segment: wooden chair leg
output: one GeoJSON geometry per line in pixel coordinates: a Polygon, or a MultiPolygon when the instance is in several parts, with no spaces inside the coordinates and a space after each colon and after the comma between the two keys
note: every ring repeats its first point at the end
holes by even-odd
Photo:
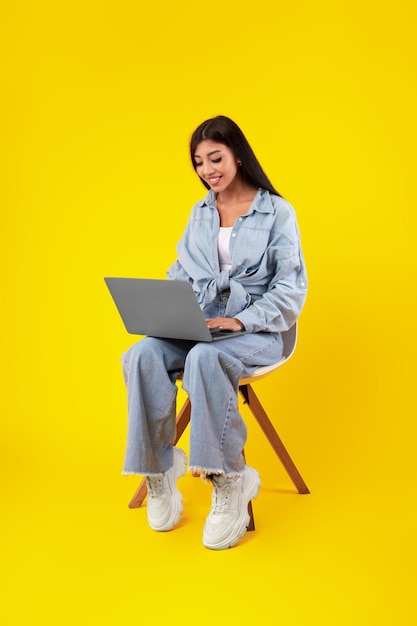
{"type": "MultiPolygon", "coordinates": [[[[183,406],[177,416],[176,421],[176,437],[174,442],[174,446],[176,444],[182,435],[190,420],[191,410],[191,404],[188,397],[183,406]]],[[[147,493],[146,479],[143,479],[129,504],[129,508],[139,508],[142,504],[146,497],[147,493]]]]}
{"type": "Polygon", "coordinates": [[[147,493],[147,490],[146,479],[143,479],[140,484],[133,497],[129,504],[129,508],[133,509],[134,508],[139,508],[143,502],[146,497],[147,493]]]}
{"type": "Polygon", "coordinates": [[[255,531],[255,524],[253,510],[251,501],[249,501],[248,506],[248,513],[250,517],[250,519],[249,523],[247,527],[247,531],[255,531]]]}
{"type": "MultiPolygon", "coordinates": [[[[255,529],[255,525],[254,516],[253,512],[252,501],[249,501],[248,506],[248,513],[250,518],[248,527],[247,528],[248,531],[254,531],[255,529]]],[[[243,449],[243,456],[246,462],[245,452],[243,449]]]]}
{"type": "Polygon", "coordinates": [[[297,469],[285,447],[278,435],[272,423],[268,417],[250,384],[239,386],[239,390],[252,413],[259,424],[271,445],[288,474],[290,478],[300,494],[306,494],[310,493],[308,488],[297,469]]]}

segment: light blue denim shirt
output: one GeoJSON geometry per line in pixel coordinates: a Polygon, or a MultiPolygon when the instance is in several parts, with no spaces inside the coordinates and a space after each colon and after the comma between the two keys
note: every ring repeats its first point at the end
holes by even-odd
{"type": "Polygon", "coordinates": [[[286,200],[263,189],[259,189],[247,214],[238,217],[233,228],[230,241],[230,251],[232,259],[231,270],[220,270],[217,244],[220,222],[216,204],[216,194],[211,189],[204,199],[195,204],[184,233],[177,246],[178,259],[167,271],[168,279],[189,281],[192,286],[205,315],[220,293],[230,289],[225,315],[240,320],[248,332],[280,332],[289,329],[296,321],[304,305],[307,289],[307,279],[295,213],[292,207],[286,200]]]}

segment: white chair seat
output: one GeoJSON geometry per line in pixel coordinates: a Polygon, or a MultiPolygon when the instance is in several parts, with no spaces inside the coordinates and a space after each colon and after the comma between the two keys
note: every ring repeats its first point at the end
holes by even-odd
{"type": "Polygon", "coordinates": [[[240,379],[239,384],[240,385],[250,384],[254,379],[258,380],[263,377],[267,376],[270,373],[275,370],[283,364],[288,358],[284,356],[278,361],[268,366],[264,366],[258,367],[252,375],[248,377],[240,379]]]}

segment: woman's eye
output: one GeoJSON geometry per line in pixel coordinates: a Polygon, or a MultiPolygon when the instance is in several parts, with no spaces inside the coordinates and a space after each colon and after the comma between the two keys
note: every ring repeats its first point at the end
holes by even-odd
{"type": "MultiPolygon", "coordinates": [[[[216,159],[212,159],[211,161],[213,164],[217,164],[221,162],[222,161],[222,157],[220,157],[216,159]]],[[[203,164],[203,162],[195,162],[195,168],[201,167],[203,164]]]]}

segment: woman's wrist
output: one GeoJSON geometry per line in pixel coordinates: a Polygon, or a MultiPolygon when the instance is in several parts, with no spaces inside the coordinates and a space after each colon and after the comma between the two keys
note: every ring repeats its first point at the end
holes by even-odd
{"type": "Polygon", "coordinates": [[[241,328],[241,330],[245,330],[245,326],[244,325],[239,319],[235,318],[233,318],[239,325],[241,328]]]}

